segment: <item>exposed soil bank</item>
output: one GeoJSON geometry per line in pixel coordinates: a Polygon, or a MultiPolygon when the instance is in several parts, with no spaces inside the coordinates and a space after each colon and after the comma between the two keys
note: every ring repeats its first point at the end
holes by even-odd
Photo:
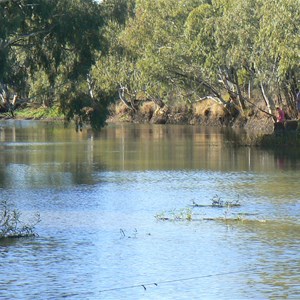
{"type": "Polygon", "coordinates": [[[244,129],[251,133],[258,135],[269,134],[273,133],[274,127],[274,122],[271,116],[259,110],[255,110],[247,111],[243,117],[232,107],[228,107],[226,108],[212,100],[205,100],[191,105],[172,107],[165,106],[160,108],[151,102],[142,102],[135,111],[128,108],[121,102],[115,105],[111,109],[111,116],[108,120],[108,122],[120,122],[141,123],[166,124],[200,125],[218,127],[228,127],[244,129]]]}

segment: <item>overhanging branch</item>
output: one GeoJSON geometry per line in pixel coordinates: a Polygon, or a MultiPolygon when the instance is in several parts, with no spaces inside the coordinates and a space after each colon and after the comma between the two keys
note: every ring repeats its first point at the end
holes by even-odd
{"type": "Polygon", "coordinates": [[[196,79],[195,77],[190,75],[191,74],[186,74],[182,72],[175,70],[171,71],[176,75],[184,78],[190,80],[194,81],[203,86],[212,93],[214,97],[212,98],[218,98],[220,103],[221,102],[224,105],[228,104],[227,103],[217,91],[216,89],[204,80],[199,76],[196,79]]]}
{"type": "Polygon", "coordinates": [[[20,0],[0,0],[0,4],[10,2],[20,2],[20,0]]]}

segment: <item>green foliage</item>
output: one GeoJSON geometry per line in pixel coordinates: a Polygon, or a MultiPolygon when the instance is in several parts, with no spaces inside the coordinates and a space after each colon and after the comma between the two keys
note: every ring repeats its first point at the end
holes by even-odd
{"type": "Polygon", "coordinates": [[[0,84],[8,84],[23,97],[33,97],[40,94],[39,101],[48,106],[58,103],[67,120],[78,118],[84,123],[90,123],[95,130],[104,125],[108,112],[107,106],[118,98],[118,88],[126,88],[133,99],[140,91],[152,98],[160,98],[171,107],[177,99],[191,102],[209,96],[225,106],[229,97],[244,115],[259,100],[253,97],[261,94],[270,114],[277,101],[283,101],[291,112],[296,116],[296,108],[294,104],[295,90],[300,81],[299,74],[300,40],[300,9],[297,2],[290,0],[244,0],[117,0],[105,0],[99,3],[92,0],[59,0],[55,1],[43,0],[0,1],[0,84]]]}
{"type": "Polygon", "coordinates": [[[49,79],[45,71],[43,70],[39,70],[30,77],[28,81],[29,88],[29,92],[28,96],[36,103],[38,102],[42,105],[49,106],[49,105],[48,101],[51,96],[49,98],[49,91],[51,91],[51,85],[49,81],[49,79]]]}
{"type": "Polygon", "coordinates": [[[16,86],[14,90],[24,97],[28,97],[35,102],[40,101],[42,105],[50,106],[54,103],[59,103],[68,120],[77,114],[79,110],[94,105],[94,111],[90,116],[84,119],[87,123],[95,121],[95,125],[91,124],[93,128],[99,128],[107,114],[98,117],[102,120],[100,122],[95,114],[99,106],[96,100],[92,98],[89,90],[82,91],[81,87],[86,85],[87,77],[95,58],[95,51],[101,49],[101,37],[100,30],[104,23],[99,4],[92,0],[76,0],[72,1],[66,0],[51,1],[45,0],[37,0],[29,1],[6,1],[0,4],[0,13],[6,18],[0,29],[0,60],[7,63],[0,66],[0,82],[16,86]],[[70,93],[70,99],[67,99],[63,85],[69,84],[73,87],[67,89],[70,93]]]}
{"type": "Polygon", "coordinates": [[[297,28],[299,28],[299,17],[297,3],[290,1],[269,1],[251,0],[177,1],[173,0],[161,1],[137,0],[135,16],[127,22],[125,29],[118,37],[127,61],[130,56],[134,61],[134,71],[138,76],[140,86],[157,95],[167,95],[172,91],[179,95],[194,95],[194,100],[208,95],[218,98],[224,105],[223,95],[227,92],[236,105],[243,111],[253,103],[252,95],[257,94],[263,86],[265,95],[264,99],[268,108],[272,108],[274,98],[284,94],[289,108],[294,110],[293,101],[293,90],[298,81],[299,36],[297,28]]]}
{"type": "Polygon", "coordinates": [[[154,97],[164,98],[169,101],[172,98],[167,95],[174,94],[187,94],[189,90],[183,77],[176,75],[190,62],[185,53],[185,45],[184,24],[190,10],[203,1],[177,1],[173,0],[167,1],[142,1],[136,1],[136,11],[135,18],[130,19],[125,29],[120,36],[120,42],[123,47],[127,57],[133,59],[134,75],[138,78],[139,90],[145,90],[154,97]]]}
{"type": "Polygon", "coordinates": [[[213,55],[215,54],[216,48],[216,42],[214,39],[215,25],[216,17],[213,6],[210,4],[205,3],[197,7],[190,12],[186,20],[185,27],[185,33],[187,36],[187,42],[189,46],[188,55],[192,58],[192,62],[195,67],[197,65],[202,66],[208,65],[208,68],[213,68],[218,66],[215,63],[213,55]]]}
{"type": "Polygon", "coordinates": [[[49,107],[43,106],[38,106],[37,108],[27,107],[27,108],[15,111],[15,115],[17,118],[30,119],[51,119],[55,120],[56,119],[61,119],[61,121],[64,117],[61,111],[60,107],[54,105],[54,106],[49,107]]]}
{"type": "Polygon", "coordinates": [[[289,0],[280,0],[275,2],[270,0],[265,1],[259,1],[261,4],[260,16],[261,20],[258,41],[262,54],[259,61],[262,66],[269,64],[271,68],[275,65],[277,69],[277,77],[284,78],[287,72],[299,65],[299,61],[300,49],[299,50],[300,40],[299,34],[300,18],[299,14],[300,12],[299,3],[289,0]]]}
{"type": "Polygon", "coordinates": [[[134,16],[135,5],[135,1],[133,0],[104,0],[102,6],[101,6],[105,20],[114,21],[119,24],[124,25],[126,24],[126,22],[129,18],[134,16]]]}

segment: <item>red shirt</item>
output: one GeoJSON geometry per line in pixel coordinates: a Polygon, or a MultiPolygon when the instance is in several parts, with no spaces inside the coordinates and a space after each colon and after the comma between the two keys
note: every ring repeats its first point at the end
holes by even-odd
{"type": "Polygon", "coordinates": [[[283,110],[279,108],[277,111],[278,111],[278,115],[277,120],[279,122],[284,122],[285,120],[285,115],[283,110]]]}

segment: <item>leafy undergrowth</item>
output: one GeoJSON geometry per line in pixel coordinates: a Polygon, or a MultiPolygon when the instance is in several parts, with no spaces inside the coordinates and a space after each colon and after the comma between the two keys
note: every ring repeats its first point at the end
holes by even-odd
{"type": "Polygon", "coordinates": [[[63,116],[58,106],[54,106],[50,108],[42,106],[35,108],[29,107],[31,108],[26,108],[19,110],[15,111],[15,115],[17,118],[28,119],[63,119],[63,116]]]}
{"type": "Polygon", "coordinates": [[[35,226],[41,221],[39,213],[38,215],[37,213],[29,223],[24,223],[21,219],[22,214],[16,209],[12,208],[8,205],[7,201],[1,201],[0,206],[0,239],[7,238],[11,238],[30,237],[37,236],[37,233],[35,231],[35,226]]]}

